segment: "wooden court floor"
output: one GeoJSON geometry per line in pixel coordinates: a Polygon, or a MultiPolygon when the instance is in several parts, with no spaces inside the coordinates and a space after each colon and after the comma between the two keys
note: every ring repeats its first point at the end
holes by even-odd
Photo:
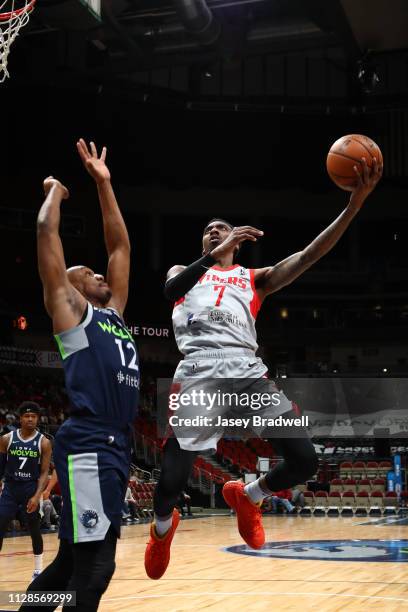
{"type": "MultiPolygon", "coordinates": [[[[236,518],[224,515],[204,517],[181,522],[173,542],[170,566],[164,577],[158,581],[150,581],[145,574],[143,564],[144,550],[148,535],[148,525],[124,526],[117,553],[117,568],[109,588],[103,598],[99,610],[117,612],[142,609],[147,612],[206,610],[215,612],[273,610],[363,611],[367,609],[393,611],[408,609],[408,562],[344,561],[273,558],[266,555],[252,556],[228,552],[224,548],[243,544],[236,529],[236,518]]],[[[398,519],[389,524],[373,519],[269,516],[264,519],[268,542],[331,540],[408,540],[408,520],[398,519]]],[[[29,582],[33,564],[29,537],[6,538],[0,558],[0,590],[23,590],[29,582]]],[[[57,546],[57,537],[53,533],[44,537],[46,564],[54,557],[57,546]]]]}

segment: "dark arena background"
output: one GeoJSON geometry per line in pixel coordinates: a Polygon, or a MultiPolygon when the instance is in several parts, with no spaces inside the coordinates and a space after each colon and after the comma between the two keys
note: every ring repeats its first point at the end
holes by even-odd
{"type": "MultiPolygon", "coordinates": [[[[406,390],[408,362],[408,3],[404,0],[100,0],[37,0],[29,21],[10,48],[8,76],[0,86],[1,122],[0,207],[0,423],[4,434],[18,426],[17,407],[26,399],[41,405],[40,428],[52,441],[70,409],[61,362],[44,305],[36,252],[36,218],[43,200],[42,180],[52,174],[70,189],[70,198],[62,204],[61,234],[67,266],[83,264],[104,275],[107,262],[97,193],[78,156],[75,142],[80,138],[107,146],[107,163],[132,246],[129,300],[124,317],[139,350],[141,379],[139,414],[134,424],[129,499],[124,503],[122,537],[118,544],[115,573],[98,610],[211,610],[215,611],[317,608],[328,611],[375,609],[391,611],[408,607],[407,461],[408,429],[406,390]],[[143,557],[153,513],[153,491],[160,474],[162,450],[157,430],[157,379],[171,379],[180,359],[171,324],[173,304],[163,297],[166,272],[175,264],[187,265],[201,257],[203,228],[214,217],[223,217],[235,226],[250,225],[265,231],[257,244],[243,243],[238,262],[249,269],[270,266],[305,247],[345,209],[350,194],[338,188],[327,175],[326,158],[332,143],[346,134],[365,134],[378,144],[384,156],[384,176],[336,246],[293,283],[267,298],[257,320],[259,353],[279,387],[330,384],[338,405],[337,385],[371,385],[364,402],[336,420],[330,408],[295,399],[300,409],[331,425],[310,430],[319,464],[314,477],[265,501],[262,509],[267,543],[257,552],[244,544],[220,491],[227,480],[251,481],[281,460],[273,439],[221,439],[215,455],[198,454],[181,505],[188,502],[174,541],[169,569],[161,581],[151,581],[144,572],[143,557]],[[364,416],[366,427],[353,426],[353,413],[364,416]]],[[[0,608],[19,609],[6,601],[6,592],[24,592],[32,578],[32,551],[24,520],[11,520],[0,554],[0,608]]],[[[56,512],[42,523],[45,567],[55,557],[60,501],[58,489],[53,490],[56,512]]]]}

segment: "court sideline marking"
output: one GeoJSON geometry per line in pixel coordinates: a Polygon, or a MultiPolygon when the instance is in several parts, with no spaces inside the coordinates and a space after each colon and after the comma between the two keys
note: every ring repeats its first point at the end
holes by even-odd
{"type": "Polygon", "coordinates": [[[199,597],[206,596],[217,597],[248,596],[252,597],[267,596],[294,596],[333,597],[347,598],[368,599],[386,601],[396,601],[403,602],[408,606],[408,598],[402,598],[382,596],[360,595],[353,594],[331,593],[301,592],[256,592],[252,593],[244,592],[220,592],[216,593],[212,592],[184,593],[171,593],[117,597],[102,599],[100,603],[129,600],[138,600],[158,598],[185,597],[199,597]]]}

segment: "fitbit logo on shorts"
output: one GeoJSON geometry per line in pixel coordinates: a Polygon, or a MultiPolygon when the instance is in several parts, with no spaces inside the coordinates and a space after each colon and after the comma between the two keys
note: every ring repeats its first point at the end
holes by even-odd
{"type": "Polygon", "coordinates": [[[87,530],[91,530],[95,528],[99,522],[99,518],[98,513],[94,510],[89,509],[84,511],[80,519],[82,524],[87,530]]]}

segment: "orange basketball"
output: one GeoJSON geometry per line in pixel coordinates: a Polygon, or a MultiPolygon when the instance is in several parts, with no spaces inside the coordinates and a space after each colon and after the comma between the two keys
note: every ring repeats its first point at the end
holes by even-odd
{"type": "Polygon", "coordinates": [[[383,164],[383,157],[380,149],[374,141],[366,136],[355,134],[350,134],[342,137],[333,144],[328,154],[326,165],[328,173],[335,184],[344,190],[348,191],[352,191],[356,184],[356,175],[353,167],[357,166],[358,171],[362,172],[361,158],[365,157],[368,166],[372,167],[374,156],[379,164],[383,164]]]}

